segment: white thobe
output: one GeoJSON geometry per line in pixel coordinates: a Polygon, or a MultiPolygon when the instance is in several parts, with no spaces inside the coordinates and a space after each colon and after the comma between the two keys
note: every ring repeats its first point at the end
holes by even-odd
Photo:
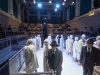
{"type": "Polygon", "coordinates": [[[39,67],[37,59],[36,50],[34,45],[28,45],[30,46],[25,46],[23,50],[23,56],[25,59],[25,66],[26,64],[25,71],[28,73],[32,73],[39,67]]]}
{"type": "Polygon", "coordinates": [[[68,52],[68,43],[69,39],[67,39],[66,42],[66,52],[68,52]]]}
{"type": "Polygon", "coordinates": [[[60,38],[60,47],[62,51],[64,47],[64,38],[60,38]]]}
{"type": "Polygon", "coordinates": [[[73,57],[76,58],[77,58],[77,55],[78,51],[77,53],[78,49],[78,41],[75,41],[73,45],[73,57]]]}
{"type": "Polygon", "coordinates": [[[49,45],[50,45],[52,41],[52,37],[50,36],[48,36],[48,41],[49,45]]]}
{"type": "Polygon", "coordinates": [[[51,46],[48,44],[47,48],[45,44],[44,43],[43,52],[44,50],[43,54],[43,58],[44,60],[43,61],[44,71],[50,71],[50,69],[47,63],[48,63],[48,50],[51,49],[51,46]]]}
{"type": "Polygon", "coordinates": [[[86,46],[86,40],[85,43],[84,43],[81,38],[78,42],[78,49],[77,60],[80,60],[80,56],[79,51],[81,54],[82,46],[86,46]]]}
{"type": "Polygon", "coordinates": [[[58,45],[58,37],[56,37],[55,40],[57,43],[58,45]]]}
{"type": "Polygon", "coordinates": [[[40,43],[39,47],[41,48],[41,37],[39,37],[40,43]]]}
{"type": "Polygon", "coordinates": [[[33,42],[33,44],[36,48],[36,38],[33,38],[32,40],[33,42]]]}
{"type": "Polygon", "coordinates": [[[68,45],[69,52],[73,52],[72,51],[74,40],[73,39],[69,39],[68,44],[68,45]]]}
{"type": "Polygon", "coordinates": [[[41,47],[41,39],[42,38],[38,37],[36,39],[36,50],[39,50],[41,47]]]}

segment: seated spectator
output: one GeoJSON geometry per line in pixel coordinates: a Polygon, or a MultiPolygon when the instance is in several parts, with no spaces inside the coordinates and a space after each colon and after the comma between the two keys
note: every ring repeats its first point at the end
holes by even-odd
{"type": "Polygon", "coordinates": [[[75,34],[77,34],[77,28],[75,28],[75,34]]]}
{"type": "Polygon", "coordinates": [[[85,35],[87,32],[87,27],[84,27],[84,31],[83,29],[85,35]]]}
{"type": "Polygon", "coordinates": [[[21,25],[19,25],[19,29],[21,32],[24,27],[24,23],[21,23],[21,25]]]}
{"type": "Polygon", "coordinates": [[[28,31],[31,31],[31,26],[28,26],[28,31]]]}
{"type": "Polygon", "coordinates": [[[93,27],[90,27],[89,37],[90,36],[93,34],[93,27]]]}
{"type": "Polygon", "coordinates": [[[37,31],[37,27],[35,27],[34,30],[37,31]]]}
{"type": "Polygon", "coordinates": [[[54,31],[54,28],[49,29],[53,31],[54,31]]]}
{"type": "Polygon", "coordinates": [[[41,31],[44,29],[40,28],[40,32],[41,31]]]}
{"type": "Polygon", "coordinates": [[[1,23],[0,25],[0,29],[1,37],[4,38],[5,36],[5,32],[3,27],[1,23]]]}
{"type": "Polygon", "coordinates": [[[56,27],[55,31],[58,31],[56,27]]]}
{"type": "Polygon", "coordinates": [[[0,26],[0,32],[3,32],[4,30],[4,29],[3,27],[1,23],[0,26]]]}
{"type": "Polygon", "coordinates": [[[62,26],[60,24],[59,28],[59,31],[62,31],[62,26]]]}
{"type": "Polygon", "coordinates": [[[66,30],[68,28],[68,24],[66,24],[65,27],[66,30]]]}
{"type": "Polygon", "coordinates": [[[68,26],[67,31],[71,31],[71,27],[69,27],[68,26]]]}
{"type": "Polygon", "coordinates": [[[17,32],[17,30],[14,26],[12,30],[14,31],[12,32],[17,32]]]}
{"type": "Polygon", "coordinates": [[[9,25],[8,30],[12,30],[11,25],[9,25]]]}
{"type": "Polygon", "coordinates": [[[82,30],[81,34],[86,34],[87,32],[87,27],[84,27],[83,32],[82,30]]]}

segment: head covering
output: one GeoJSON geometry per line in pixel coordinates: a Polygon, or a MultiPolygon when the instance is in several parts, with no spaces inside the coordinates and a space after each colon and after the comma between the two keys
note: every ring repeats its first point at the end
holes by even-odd
{"type": "Polygon", "coordinates": [[[86,37],[86,35],[84,34],[80,37],[86,37]]]}
{"type": "Polygon", "coordinates": [[[97,43],[98,46],[100,44],[100,40],[98,40],[97,43]]]}
{"type": "Polygon", "coordinates": [[[53,42],[49,45],[54,46],[59,46],[56,41],[51,41],[53,42]]]}
{"type": "Polygon", "coordinates": [[[41,36],[39,35],[38,35],[39,37],[41,36]]]}
{"type": "Polygon", "coordinates": [[[58,34],[57,37],[59,36],[58,34]]]}
{"type": "Polygon", "coordinates": [[[63,37],[63,35],[60,36],[63,37]]]}
{"type": "Polygon", "coordinates": [[[79,40],[78,39],[78,37],[75,37],[75,41],[79,40]]]}
{"type": "Polygon", "coordinates": [[[48,39],[45,39],[44,42],[48,42],[48,39]]]}
{"type": "Polygon", "coordinates": [[[28,45],[32,44],[33,43],[32,39],[28,39],[26,43],[28,45]]]}
{"type": "Polygon", "coordinates": [[[96,40],[100,40],[100,35],[96,37],[96,40]]]}
{"type": "Polygon", "coordinates": [[[70,35],[70,38],[73,38],[73,35],[70,35]]]}
{"type": "Polygon", "coordinates": [[[87,43],[93,44],[94,42],[94,40],[93,39],[89,39],[88,38],[87,43]]]}
{"type": "MultiPolygon", "coordinates": [[[[47,40],[49,39],[45,39],[43,45],[43,48],[44,52],[47,51],[46,45],[44,43],[49,41],[47,40]]],[[[51,50],[51,45],[50,47],[49,42],[47,46],[49,50],[50,48],[51,50]]]]}

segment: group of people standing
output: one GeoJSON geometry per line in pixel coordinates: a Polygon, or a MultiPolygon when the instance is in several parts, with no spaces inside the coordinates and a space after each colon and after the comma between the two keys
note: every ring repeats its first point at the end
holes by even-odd
{"type": "MultiPolygon", "coordinates": [[[[58,34],[54,40],[53,41],[51,34],[49,34],[48,38],[44,40],[43,47],[43,59],[44,71],[53,71],[57,74],[55,75],[61,75],[62,68],[63,56],[62,51],[66,50],[67,54],[74,58],[75,63],[76,62],[78,61],[79,65],[82,65],[83,69],[83,75],[92,75],[93,73],[93,69],[95,65],[100,66],[100,59],[99,61],[100,55],[100,36],[97,36],[95,43],[92,39],[86,39],[86,35],[84,33],[81,37],[81,39],[80,39],[77,37],[75,37],[75,41],[74,42],[73,35],[68,36],[68,37],[64,43],[64,39],[62,34],[60,39],[59,41],[59,36],[58,34]],[[66,46],[66,49],[63,48],[66,46]],[[60,45],[59,43],[60,40],[60,45]]],[[[39,50],[41,47],[40,43],[42,42],[40,42],[41,38],[39,34],[35,39],[37,40],[35,42],[33,38],[28,40],[27,42],[27,46],[24,47],[24,52],[23,50],[26,66],[26,72],[30,73],[31,72],[35,72],[33,71],[37,72],[36,68],[37,70],[38,66],[39,68],[36,54],[36,50],[39,50]],[[29,41],[31,40],[32,42],[29,41]],[[37,44],[34,43],[36,42],[37,44]],[[37,47],[38,44],[38,49],[37,47]],[[33,69],[34,68],[36,69],[33,69]]]]}
{"type": "MultiPolygon", "coordinates": [[[[62,51],[61,51],[56,47],[60,46],[55,42],[57,41],[52,41],[49,45],[49,43],[48,39],[45,39],[43,45],[43,60],[44,70],[45,72],[49,71],[53,71],[56,75],[61,75],[62,68],[62,64],[63,58],[62,51]]],[[[32,39],[28,39],[26,44],[28,45],[24,47],[23,51],[23,55],[25,59],[26,68],[25,69],[26,73],[30,73],[37,72],[37,68],[39,67],[37,58],[36,51],[37,47],[36,49],[37,46],[34,45],[36,45],[34,39],[30,38],[32,39]]],[[[36,40],[40,40],[37,38],[36,36],[36,40]]],[[[38,36],[39,38],[41,37],[39,36],[38,36]]],[[[38,43],[40,43],[39,41],[38,43]]]]}
{"type": "Polygon", "coordinates": [[[77,37],[75,37],[75,41],[74,42],[73,35],[68,36],[66,40],[66,49],[64,49],[65,45],[64,39],[62,34],[60,40],[60,44],[59,41],[59,35],[56,36],[55,41],[58,42],[56,43],[60,45],[59,48],[62,52],[63,51],[66,50],[67,54],[71,56],[72,58],[73,56],[74,61],[79,63],[79,65],[82,65],[83,69],[83,75],[92,75],[93,74],[94,66],[100,66],[100,36],[97,36],[95,43],[94,40],[89,38],[87,39],[86,40],[86,36],[84,33],[81,37],[81,39],[80,39],[77,37]]]}
{"type": "Polygon", "coordinates": [[[93,39],[86,39],[86,35],[84,33],[81,37],[81,39],[80,39],[77,37],[75,37],[75,41],[73,41],[72,36],[68,36],[68,39],[66,41],[66,50],[68,53],[69,54],[73,57],[75,62],[77,62],[78,61],[80,66],[81,64],[83,68],[83,75],[93,75],[94,66],[100,66],[100,36],[97,36],[95,43],[93,39]]]}

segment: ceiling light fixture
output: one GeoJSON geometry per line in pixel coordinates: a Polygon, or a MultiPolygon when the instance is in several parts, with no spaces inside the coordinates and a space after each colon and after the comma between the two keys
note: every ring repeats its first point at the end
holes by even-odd
{"type": "Polygon", "coordinates": [[[34,1],[34,3],[35,5],[36,1],[34,1]]]}
{"type": "Polygon", "coordinates": [[[59,8],[61,6],[58,4],[56,4],[56,8],[59,8]]]}
{"type": "Polygon", "coordinates": [[[57,12],[57,9],[55,9],[55,12],[57,12]]]}
{"type": "Polygon", "coordinates": [[[42,5],[41,3],[40,3],[38,3],[38,7],[40,7],[41,9],[42,5]]]}
{"type": "Polygon", "coordinates": [[[50,5],[52,2],[53,1],[49,1],[50,5]]]}
{"type": "Polygon", "coordinates": [[[65,2],[63,2],[62,5],[65,5],[65,2]]]}
{"type": "Polygon", "coordinates": [[[73,5],[74,5],[75,2],[74,1],[70,4],[73,5]]]}

